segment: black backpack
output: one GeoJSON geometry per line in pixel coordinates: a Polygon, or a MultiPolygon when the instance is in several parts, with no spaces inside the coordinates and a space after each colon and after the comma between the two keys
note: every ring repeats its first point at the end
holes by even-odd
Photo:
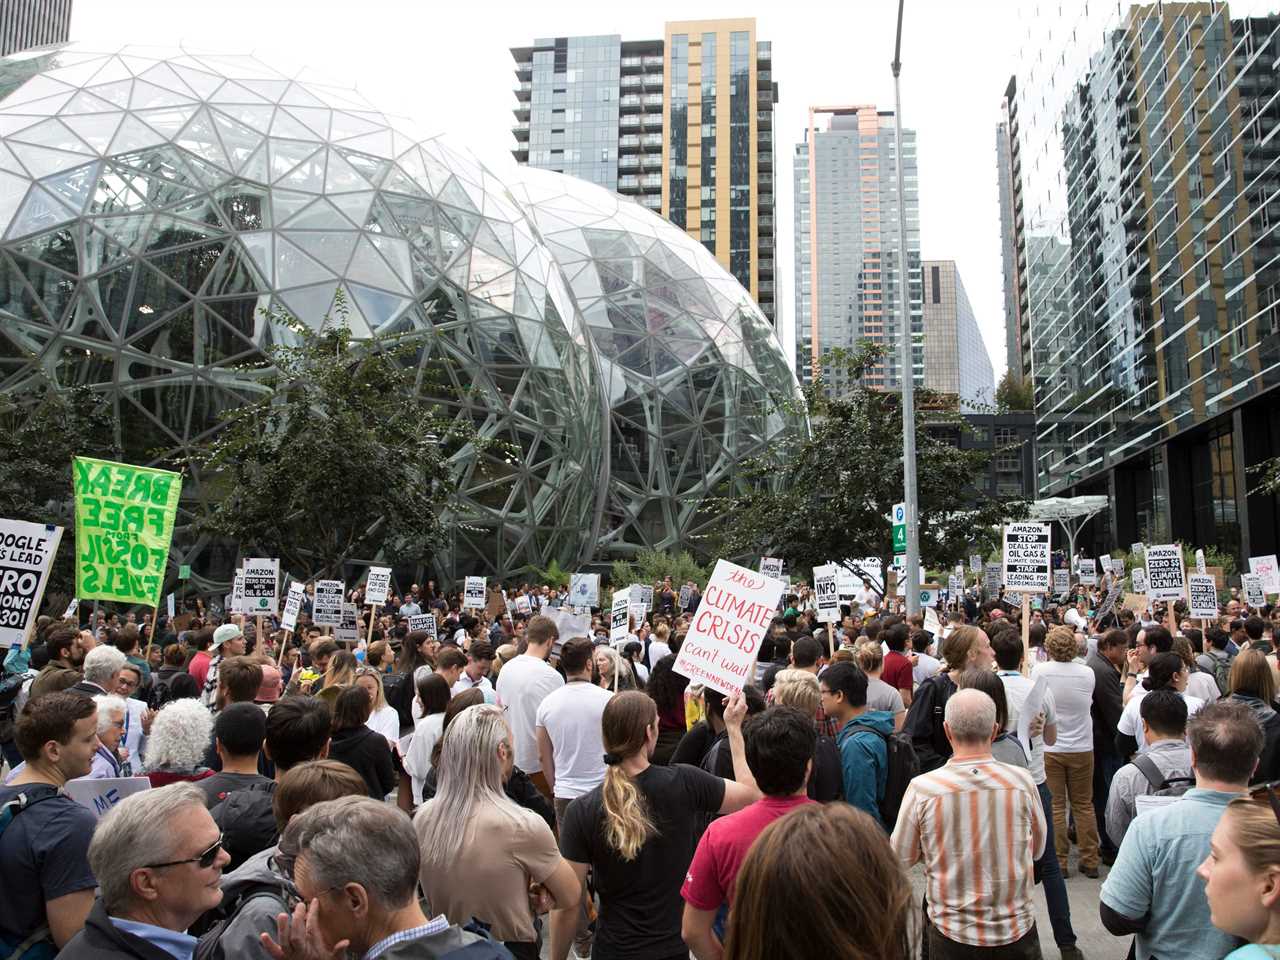
{"type": "Polygon", "coordinates": [[[896,823],[902,802],[909,784],[921,772],[919,760],[910,738],[899,732],[887,734],[870,725],[856,724],[861,729],[876,733],[885,743],[887,759],[885,790],[879,802],[881,818],[887,830],[891,831],[896,823]]]}
{"type": "Polygon", "coordinates": [[[1152,759],[1148,755],[1138,754],[1132,761],[1133,765],[1144,775],[1152,789],[1148,795],[1157,796],[1180,796],[1196,785],[1194,777],[1175,777],[1166,779],[1152,759]]]}
{"type": "Polygon", "coordinates": [[[397,710],[401,729],[413,728],[412,705],[416,696],[416,692],[413,675],[404,673],[383,674],[382,681],[386,702],[397,710]]]}
{"type": "Polygon", "coordinates": [[[190,935],[198,937],[199,941],[194,952],[194,960],[228,960],[220,940],[223,933],[247,903],[255,899],[268,896],[278,900],[283,896],[280,883],[261,882],[250,885],[233,900],[228,900],[225,895],[222,903],[203,914],[188,931],[190,935]]]}
{"type": "Polygon", "coordinates": [[[14,724],[16,720],[15,702],[29,676],[26,672],[6,674],[0,682],[0,742],[11,742],[14,738],[14,724]]]}

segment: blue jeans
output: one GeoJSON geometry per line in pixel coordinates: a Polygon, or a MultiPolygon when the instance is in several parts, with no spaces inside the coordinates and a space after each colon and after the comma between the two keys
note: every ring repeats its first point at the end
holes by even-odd
{"type": "Polygon", "coordinates": [[[1071,924],[1069,903],[1065,883],[1055,850],[1054,841],[1052,807],[1052,795],[1044,782],[1037,785],[1043,807],[1047,831],[1044,853],[1035,863],[1042,881],[1055,942],[1060,947],[1074,945],[1077,939],[1071,924]]]}

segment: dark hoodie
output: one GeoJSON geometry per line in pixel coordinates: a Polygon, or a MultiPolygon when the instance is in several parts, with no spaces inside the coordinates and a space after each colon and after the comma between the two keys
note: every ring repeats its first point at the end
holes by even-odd
{"type": "Polygon", "coordinates": [[[1264,735],[1264,743],[1256,771],[1251,779],[1251,783],[1265,783],[1280,779],[1280,714],[1270,705],[1258,698],[1240,693],[1232,693],[1229,699],[1241,702],[1248,706],[1262,728],[1264,735]]]}
{"type": "Polygon", "coordinates": [[[223,834],[223,845],[231,859],[225,870],[229,872],[235,870],[256,854],[274,845],[278,839],[278,832],[272,804],[276,781],[267,781],[228,793],[226,798],[212,808],[210,812],[223,834]]]}

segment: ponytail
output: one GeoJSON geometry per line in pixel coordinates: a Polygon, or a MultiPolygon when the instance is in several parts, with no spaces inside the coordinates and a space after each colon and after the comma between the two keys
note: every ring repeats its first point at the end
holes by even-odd
{"type": "Polygon", "coordinates": [[[657,832],[644,796],[633,781],[621,768],[622,760],[638,754],[646,748],[649,727],[657,721],[656,705],[647,695],[633,690],[615,694],[606,706],[602,718],[602,738],[607,752],[605,756],[606,770],[602,790],[606,842],[627,862],[634,861],[647,840],[657,832]]]}

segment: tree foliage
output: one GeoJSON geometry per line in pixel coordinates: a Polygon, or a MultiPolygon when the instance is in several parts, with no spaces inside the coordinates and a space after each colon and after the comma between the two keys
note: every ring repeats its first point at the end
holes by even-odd
{"type": "MultiPolygon", "coordinates": [[[[760,460],[746,465],[751,492],[724,496],[718,503],[724,518],[718,546],[722,556],[775,556],[784,558],[790,569],[803,572],[820,563],[879,558],[886,570],[893,557],[891,507],[903,499],[901,395],[866,387],[861,375],[883,355],[883,348],[864,343],[855,354],[836,354],[831,360],[847,369],[852,387],[841,396],[828,396],[821,377],[804,391],[812,428],[811,435],[791,439],[776,458],[786,465],[780,471],[760,460]]],[[[916,390],[917,482],[921,563],[928,567],[946,568],[975,552],[984,554],[999,544],[1001,522],[1025,516],[1026,503],[994,500],[974,485],[989,472],[990,451],[959,448],[955,442],[967,427],[936,392],[916,390]]]]}
{"type": "Polygon", "coordinates": [[[112,459],[118,456],[115,446],[115,420],[110,401],[85,386],[62,387],[47,378],[22,390],[21,400],[14,394],[0,394],[0,517],[64,526],[64,535],[52,569],[46,596],[53,605],[74,595],[74,503],[72,489],[71,459],[75,455],[112,459]]]}
{"type": "Polygon", "coordinates": [[[1020,383],[1015,379],[1012,371],[1006,371],[997,387],[995,397],[997,408],[1000,412],[1031,412],[1034,408],[1034,395],[1032,383],[1028,380],[1020,383]]]}
{"type": "Polygon", "coordinates": [[[530,568],[537,580],[544,585],[563,590],[569,588],[571,577],[571,571],[564,570],[560,565],[558,559],[552,558],[547,568],[540,568],[534,565],[530,568]]]}
{"type": "Polygon", "coordinates": [[[683,551],[674,554],[642,548],[632,560],[614,560],[610,576],[610,583],[616,588],[625,588],[631,584],[651,585],[668,577],[676,588],[688,581],[696,582],[702,588],[710,577],[710,568],[699,563],[690,553],[683,551]]]}
{"type": "Polygon", "coordinates": [[[457,477],[448,460],[455,455],[492,446],[478,437],[473,424],[446,412],[439,399],[452,395],[441,364],[418,369],[422,341],[383,337],[356,339],[346,323],[346,308],[340,296],[317,332],[289,315],[275,314],[271,319],[292,329],[298,343],[270,350],[274,366],[261,399],[227,413],[224,426],[199,459],[211,473],[201,529],[237,541],[242,551],[281,558],[286,569],[306,578],[340,575],[344,562],[377,558],[391,562],[420,560],[445,541],[441,514],[457,490],[457,477]]]}
{"type": "Polygon", "coordinates": [[[1258,495],[1271,495],[1280,493],[1280,457],[1275,457],[1262,462],[1250,468],[1248,472],[1256,477],[1256,486],[1248,493],[1258,495]]]}

